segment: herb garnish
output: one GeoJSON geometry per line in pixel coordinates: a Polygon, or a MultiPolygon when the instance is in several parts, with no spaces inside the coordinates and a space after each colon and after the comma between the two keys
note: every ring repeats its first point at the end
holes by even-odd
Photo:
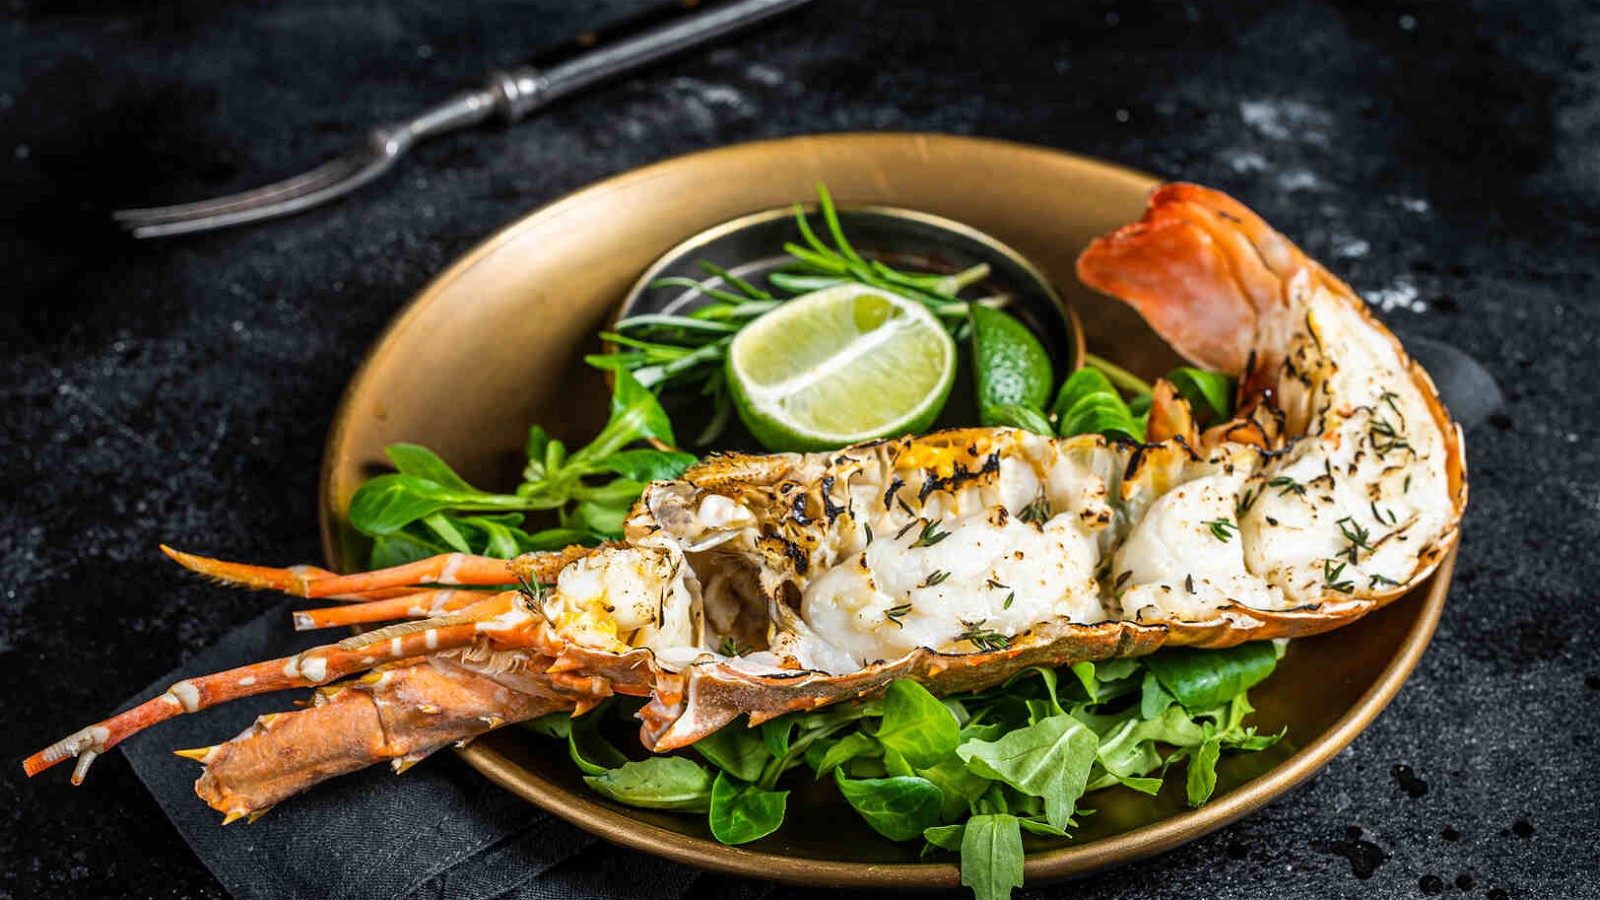
{"type": "Polygon", "coordinates": [[[908,602],[890,608],[884,613],[887,619],[898,627],[903,628],[902,619],[912,610],[913,605],[908,602]]]}
{"type": "Polygon", "coordinates": [[[1388,452],[1399,449],[1410,449],[1410,445],[1387,419],[1374,416],[1369,421],[1369,436],[1374,450],[1380,457],[1384,457],[1388,452]]]}
{"type": "Polygon", "coordinates": [[[1202,523],[1208,527],[1213,537],[1222,542],[1226,543],[1237,530],[1237,525],[1232,521],[1226,518],[1220,518],[1202,523]]]}
{"type": "Polygon", "coordinates": [[[1334,560],[1326,559],[1324,563],[1324,582],[1329,589],[1346,594],[1352,594],[1354,586],[1352,582],[1348,580],[1339,581],[1339,579],[1346,565],[1343,561],[1334,566],[1334,560]]]}
{"type": "Polygon", "coordinates": [[[750,652],[750,647],[739,643],[731,636],[725,636],[719,646],[719,654],[728,657],[741,657],[750,652]]]}
{"type": "Polygon", "coordinates": [[[1392,510],[1385,510],[1379,507],[1375,501],[1371,501],[1370,506],[1374,519],[1381,523],[1386,523],[1392,525],[1397,523],[1397,518],[1392,510]]]}
{"type": "Polygon", "coordinates": [[[1236,518],[1242,520],[1260,496],[1260,492],[1246,489],[1242,494],[1236,505],[1236,518]]]}
{"type": "Polygon", "coordinates": [[[1279,489],[1278,496],[1285,496],[1292,493],[1298,496],[1304,496],[1307,488],[1289,476],[1278,476],[1268,482],[1268,486],[1279,489]]]}
{"type": "Polygon", "coordinates": [[[989,652],[1007,649],[1013,640],[1007,636],[983,627],[986,622],[980,622],[975,624],[963,622],[967,629],[958,636],[958,640],[963,640],[972,644],[980,650],[989,652]]]}
{"type": "Polygon", "coordinates": [[[1042,490],[1035,500],[1019,512],[1018,518],[1025,522],[1041,526],[1047,522],[1052,516],[1051,503],[1042,490]]]}
{"type": "Polygon", "coordinates": [[[942,570],[934,570],[928,574],[922,584],[918,585],[919,588],[927,588],[936,586],[942,583],[950,577],[950,572],[942,570]]]}
{"type": "Polygon", "coordinates": [[[909,548],[917,548],[932,547],[949,536],[948,532],[940,531],[940,522],[930,520],[923,529],[919,537],[909,545],[909,548]]]}
{"type": "Polygon", "coordinates": [[[1358,561],[1358,551],[1364,550],[1371,554],[1372,548],[1368,542],[1370,535],[1369,531],[1358,523],[1351,517],[1347,516],[1336,521],[1343,536],[1350,542],[1349,546],[1340,552],[1349,562],[1354,563],[1358,561]]]}

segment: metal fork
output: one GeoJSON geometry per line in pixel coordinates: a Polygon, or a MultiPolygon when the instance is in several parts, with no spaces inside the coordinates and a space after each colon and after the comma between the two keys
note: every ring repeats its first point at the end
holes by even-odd
{"type": "Polygon", "coordinates": [[[582,50],[570,58],[545,68],[526,66],[492,73],[483,87],[461,93],[410,119],[372,129],[364,141],[340,157],[297,176],[247,191],[192,203],[115,211],[112,217],[136,237],[145,238],[210,230],[299,212],[347,194],[384,174],[415,144],[430,137],[479,124],[496,117],[510,124],[560,98],[782,13],[810,0],[724,0],[713,2],[679,1],[693,14],[672,13],[666,21],[641,27],[638,22],[622,25],[623,35],[579,38],[582,50]]]}

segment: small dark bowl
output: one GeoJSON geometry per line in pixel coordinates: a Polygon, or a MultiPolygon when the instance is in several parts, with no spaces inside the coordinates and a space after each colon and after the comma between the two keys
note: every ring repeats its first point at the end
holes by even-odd
{"type": "MultiPolygon", "coordinates": [[[[981,231],[943,217],[895,207],[845,205],[837,211],[845,236],[862,256],[902,270],[950,274],[987,262],[990,275],[962,291],[963,300],[1001,294],[1012,297],[1005,309],[1027,325],[1048,352],[1058,380],[1081,365],[1085,343],[1077,319],[1043,274],[1018,252],[981,231]]],[[[738,294],[738,289],[700,267],[707,261],[760,288],[768,289],[767,276],[795,262],[783,249],[785,242],[803,243],[790,206],[744,215],[700,232],[670,249],[643,273],[619,307],[616,320],[643,313],[683,315],[712,301],[696,290],[678,286],[651,286],[668,277],[688,278],[738,294]]],[[[960,365],[951,395],[934,426],[938,428],[978,424],[969,365],[960,365]]],[[[693,446],[690,438],[701,430],[711,411],[691,392],[669,392],[663,399],[682,440],[693,446]]],[[[716,444],[718,449],[762,450],[735,417],[716,444]]],[[[813,232],[826,235],[825,225],[815,205],[805,206],[813,232]]],[[[789,296],[774,289],[774,296],[789,296]]]]}

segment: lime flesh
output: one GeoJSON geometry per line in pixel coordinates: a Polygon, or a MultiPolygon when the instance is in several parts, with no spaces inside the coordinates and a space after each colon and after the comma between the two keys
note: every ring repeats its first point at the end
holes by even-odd
{"type": "Polygon", "coordinates": [[[795,298],[742,329],[728,348],[727,375],[735,408],[753,435],[769,450],[825,450],[860,441],[923,431],[933,422],[948,397],[955,373],[955,343],[933,314],[916,302],[865,285],[836,286],[795,298]]]}

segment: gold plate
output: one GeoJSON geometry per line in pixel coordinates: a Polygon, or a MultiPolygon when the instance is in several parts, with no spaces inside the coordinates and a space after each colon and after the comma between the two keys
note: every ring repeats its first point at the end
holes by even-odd
{"type": "MultiPolygon", "coordinates": [[[[1085,289],[1074,276],[1074,259],[1092,237],[1139,218],[1155,178],[1131,170],[1042,148],[989,140],[925,134],[846,134],[789,138],[692,154],[622,174],[553,202],[488,238],[428,285],[390,325],[354,376],[335,419],[325,453],[320,509],[324,549],[331,565],[346,570],[359,567],[359,546],[343,521],[343,511],[359,483],[384,467],[383,446],[405,440],[430,446],[474,483],[497,489],[516,484],[527,425],[543,423],[563,439],[581,441],[604,423],[605,382],[581,357],[600,348],[596,333],[639,276],[657,257],[689,236],[736,217],[811,197],[820,180],[842,201],[893,205],[945,216],[989,233],[1034,261],[1078,312],[1090,348],[1150,377],[1168,369],[1177,359],[1129,308],[1085,289]]],[[[1070,843],[1034,847],[1025,866],[1029,883],[1077,874],[1162,852],[1246,815],[1313,775],[1362,730],[1393,697],[1422,654],[1440,616],[1455,559],[1453,551],[1430,580],[1390,606],[1337,632],[1296,642],[1275,675],[1252,693],[1262,731],[1289,730],[1272,750],[1224,758],[1214,800],[1195,811],[1185,808],[1181,777],[1154,799],[1118,788],[1093,795],[1095,810],[1070,843]]],[[[742,847],[724,847],[710,838],[702,817],[636,810],[610,803],[587,791],[563,749],[518,728],[494,732],[460,752],[468,763],[518,795],[610,841],[709,869],[809,885],[923,888],[959,886],[959,873],[949,857],[919,862],[916,844],[894,844],[877,836],[823,789],[802,788],[791,802],[789,822],[776,834],[742,847]]]]}

